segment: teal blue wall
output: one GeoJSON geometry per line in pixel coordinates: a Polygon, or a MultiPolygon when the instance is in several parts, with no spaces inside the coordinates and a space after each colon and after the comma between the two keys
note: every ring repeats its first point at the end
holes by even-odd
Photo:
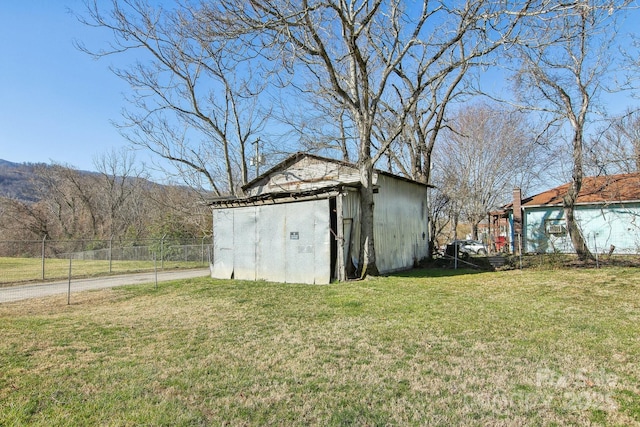
{"type": "MultiPolygon", "coordinates": [[[[640,203],[599,206],[582,206],[576,207],[575,215],[579,226],[588,243],[589,249],[593,252],[609,252],[610,246],[615,245],[615,253],[640,253],[640,203]]],[[[546,224],[550,222],[564,224],[564,214],[561,207],[542,207],[538,208],[525,208],[524,213],[523,236],[523,251],[533,253],[544,253],[557,252],[570,253],[574,251],[568,234],[556,235],[547,233],[546,224]]]]}

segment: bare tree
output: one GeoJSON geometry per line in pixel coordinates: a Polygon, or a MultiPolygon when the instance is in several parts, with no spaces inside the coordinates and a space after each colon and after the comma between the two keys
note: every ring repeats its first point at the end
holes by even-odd
{"type": "Polygon", "coordinates": [[[473,239],[478,239],[478,224],[487,217],[488,212],[507,202],[506,198],[514,187],[526,187],[533,184],[537,175],[537,169],[544,167],[542,147],[535,142],[535,135],[524,114],[494,104],[478,103],[460,109],[449,121],[449,128],[445,130],[435,150],[434,165],[443,181],[443,191],[459,206],[462,219],[471,223],[473,239]]]}
{"type": "Polygon", "coordinates": [[[547,115],[549,126],[568,126],[569,139],[572,150],[572,178],[570,187],[563,199],[563,204],[568,232],[578,257],[584,260],[592,257],[575,219],[575,204],[581,188],[584,172],[584,156],[583,151],[586,127],[589,123],[589,114],[594,112],[597,102],[597,98],[614,63],[615,53],[613,49],[616,35],[616,14],[627,5],[628,1],[609,0],[604,2],[579,1],[560,4],[538,17],[527,19],[526,26],[528,32],[516,49],[519,69],[515,77],[516,90],[519,95],[519,101],[531,108],[547,115]]]}
{"type": "Polygon", "coordinates": [[[101,50],[92,50],[79,43],[80,49],[98,58],[109,55],[133,52],[140,58],[130,68],[113,68],[114,72],[131,86],[133,91],[129,99],[130,108],[124,112],[124,122],[119,124],[122,133],[134,145],[142,147],[171,162],[184,181],[195,188],[209,188],[216,194],[236,194],[240,186],[248,181],[248,146],[269,119],[269,114],[261,109],[258,96],[264,88],[264,81],[248,60],[253,56],[246,46],[225,35],[220,35],[201,10],[186,3],[177,3],[172,10],[152,5],[145,0],[112,0],[110,11],[104,12],[94,0],[87,3],[86,14],[79,19],[88,25],[110,30],[114,38],[110,46],[101,50]]]}
{"type": "Polygon", "coordinates": [[[148,176],[140,167],[136,165],[135,155],[126,149],[117,150],[113,150],[94,157],[94,165],[99,174],[94,192],[99,195],[98,202],[100,211],[103,218],[102,224],[103,230],[101,234],[105,237],[113,237],[124,238],[128,230],[136,222],[138,215],[134,208],[138,200],[144,197],[144,187],[149,185],[148,176]]]}
{"type": "MultiPolygon", "coordinates": [[[[393,168],[394,154],[390,149],[401,135],[406,135],[405,124],[410,111],[418,110],[417,115],[424,114],[422,108],[416,108],[425,93],[434,87],[443,88],[442,81],[468,66],[471,60],[491,50],[483,48],[476,51],[475,46],[499,45],[507,40],[517,18],[526,12],[528,2],[524,1],[507,6],[505,2],[473,1],[448,2],[444,1],[413,3],[396,0],[323,1],[315,0],[225,0],[210,8],[212,17],[217,13],[220,21],[228,24],[224,30],[244,37],[262,48],[265,56],[278,59],[296,76],[289,82],[301,91],[325,100],[325,104],[347,113],[346,118],[352,124],[341,129],[352,129],[351,140],[357,142],[356,159],[360,172],[361,228],[360,275],[377,274],[373,237],[373,173],[376,162],[385,156],[393,168]],[[388,120],[394,109],[398,111],[397,120],[388,120]]],[[[416,163],[410,173],[428,182],[428,166],[420,165],[421,173],[416,163]]],[[[439,128],[445,108],[434,113],[436,117],[429,126],[439,128]]],[[[423,162],[421,155],[414,152],[412,157],[423,162]]],[[[417,118],[422,125],[426,119],[421,116],[417,118]]]]}
{"type": "Polygon", "coordinates": [[[51,165],[39,165],[35,170],[34,181],[36,190],[39,194],[38,198],[47,211],[47,215],[51,218],[49,232],[55,232],[55,237],[69,239],[93,239],[100,236],[100,227],[101,221],[100,212],[97,204],[99,196],[95,192],[97,176],[76,170],[67,165],[53,164],[51,165]]]}
{"type": "Polygon", "coordinates": [[[44,204],[24,201],[16,199],[1,197],[0,202],[0,229],[2,232],[3,240],[30,240],[48,238],[52,236],[54,227],[53,222],[44,204]]]}
{"type": "MultiPolygon", "coordinates": [[[[228,0],[223,2],[225,16],[235,16],[243,25],[243,31],[254,38],[258,33],[269,54],[287,63],[291,70],[303,73],[308,87],[314,84],[316,96],[331,100],[330,104],[338,106],[349,112],[357,138],[357,164],[360,172],[361,232],[359,271],[361,276],[378,274],[374,247],[373,190],[374,165],[376,160],[373,130],[380,111],[381,99],[390,87],[390,80],[395,69],[419,43],[419,38],[430,11],[425,4],[421,9],[406,11],[402,1],[316,1],[312,0],[290,1],[253,0],[249,2],[228,0]]],[[[237,21],[227,30],[234,31],[237,21]]]]}
{"type": "Polygon", "coordinates": [[[629,173],[640,172],[640,111],[628,109],[624,114],[610,118],[605,123],[586,144],[586,154],[587,167],[593,170],[594,175],[622,173],[629,173]]]}
{"type": "MultiPolygon", "coordinates": [[[[528,15],[529,1],[516,2],[468,1],[464,2],[440,2],[434,10],[429,24],[436,26],[431,32],[423,35],[422,48],[410,52],[410,59],[399,64],[395,71],[399,81],[394,83],[393,97],[387,106],[393,121],[398,124],[400,133],[388,132],[391,138],[399,137],[406,146],[408,158],[398,167],[414,179],[426,183],[430,183],[431,156],[440,131],[446,127],[447,108],[458,98],[471,95],[465,78],[471,69],[482,66],[486,68],[494,59],[489,56],[499,48],[511,43],[519,21],[522,17],[528,15]]],[[[402,163],[399,157],[395,155],[396,162],[402,163]]]]}

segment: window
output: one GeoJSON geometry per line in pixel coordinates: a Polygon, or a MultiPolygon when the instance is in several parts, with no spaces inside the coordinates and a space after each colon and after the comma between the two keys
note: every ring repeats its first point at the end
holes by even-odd
{"type": "Polygon", "coordinates": [[[565,222],[561,219],[555,220],[546,220],[545,225],[546,234],[551,235],[566,235],[567,231],[565,222]]]}

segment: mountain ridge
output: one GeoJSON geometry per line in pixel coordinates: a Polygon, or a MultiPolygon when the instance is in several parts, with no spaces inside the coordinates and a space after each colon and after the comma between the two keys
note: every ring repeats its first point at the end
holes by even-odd
{"type": "Polygon", "coordinates": [[[0,197],[12,198],[30,202],[34,202],[38,200],[34,195],[35,193],[33,183],[29,180],[34,168],[43,165],[39,163],[17,163],[2,159],[0,159],[0,197]]]}

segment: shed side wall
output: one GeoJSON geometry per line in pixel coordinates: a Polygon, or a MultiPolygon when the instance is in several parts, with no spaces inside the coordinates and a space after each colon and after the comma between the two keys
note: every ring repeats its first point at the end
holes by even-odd
{"type": "Polygon", "coordinates": [[[382,175],[378,177],[379,191],[375,196],[374,219],[375,223],[374,234],[377,266],[381,273],[410,268],[416,263],[428,257],[428,226],[427,187],[382,175]]]}

